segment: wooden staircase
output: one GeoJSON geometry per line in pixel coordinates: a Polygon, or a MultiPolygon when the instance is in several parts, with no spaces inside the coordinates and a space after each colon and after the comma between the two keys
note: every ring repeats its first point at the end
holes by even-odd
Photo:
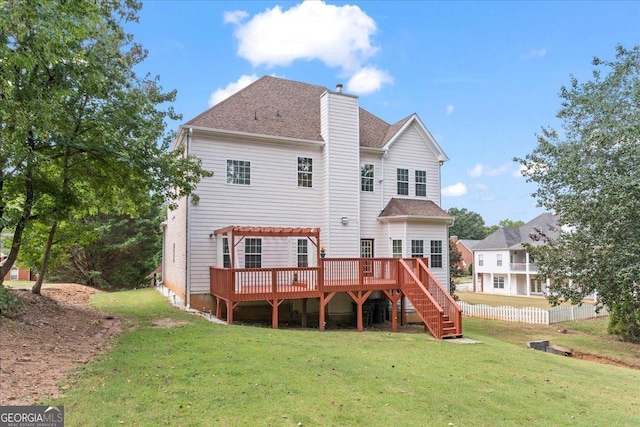
{"type": "Polygon", "coordinates": [[[410,302],[433,336],[439,339],[462,337],[462,311],[455,301],[428,269],[425,263],[419,259],[401,260],[400,280],[403,292],[410,302]]]}

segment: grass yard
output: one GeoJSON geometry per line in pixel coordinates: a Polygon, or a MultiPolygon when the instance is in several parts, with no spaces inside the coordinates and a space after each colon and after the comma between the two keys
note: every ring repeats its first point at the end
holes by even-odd
{"type": "Polygon", "coordinates": [[[282,330],[213,324],[173,308],[155,290],[124,291],[93,296],[94,305],[123,318],[128,329],[118,338],[114,350],[85,366],[71,382],[66,397],[56,403],[64,405],[68,426],[115,425],[142,426],[370,426],[443,426],[548,425],[640,426],[640,371],[547,354],[507,342],[494,328],[497,322],[465,321],[465,336],[483,342],[465,345],[436,340],[424,333],[401,333],[338,331],[282,330]]]}
{"type": "Polygon", "coordinates": [[[490,294],[478,292],[459,292],[455,294],[463,301],[472,304],[483,304],[491,306],[510,306],[518,308],[531,307],[535,307],[545,309],[553,308],[544,296],[533,296],[529,297],[523,296],[514,296],[494,294],[490,294]]]}

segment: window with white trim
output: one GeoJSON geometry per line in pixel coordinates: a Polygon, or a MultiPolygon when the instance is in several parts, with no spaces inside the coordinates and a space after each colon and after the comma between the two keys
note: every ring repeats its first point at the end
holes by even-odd
{"type": "Polygon", "coordinates": [[[223,238],[223,268],[231,268],[231,264],[230,253],[229,249],[228,238],[224,237],[226,238],[223,238]]]}
{"type": "Polygon", "coordinates": [[[227,159],[227,171],[226,180],[227,184],[244,185],[250,185],[251,165],[249,161],[235,160],[231,160],[227,159]]]}
{"type": "Polygon", "coordinates": [[[424,256],[424,241],[422,240],[412,240],[411,243],[411,257],[414,258],[423,258],[424,256]]]}
{"type": "Polygon", "coordinates": [[[419,197],[426,197],[426,171],[422,170],[415,170],[415,195],[419,197]]]}
{"type": "Polygon", "coordinates": [[[504,289],[505,285],[504,277],[494,276],[493,281],[493,288],[498,289],[504,289]]]}
{"type": "Polygon", "coordinates": [[[478,254],[478,266],[483,266],[484,264],[484,254],[478,254]]]}
{"type": "Polygon", "coordinates": [[[403,254],[402,247],[402,240],[392,240],[392,257],[395,258],[402,258],[403,254]]]}
{"type": "Polygon", "coordinates": [[[261,238],[245,238],[245,268],[261,268],[261,238]]]}
{"type": "Polygon", "coordinates": [[[366,192],[374,192],[374,164],[363,164],[361,167],[361,191],[366,192]]]}
{"type": "Polygon", "coordinates": [[[313,163],[313,159],[308,157],[298,157],[297,169],[298,171],[298,187],[304,187],[311,188],[312,186],[313,163]]]}
{"type": "Polygon", "coordinates": [[[435,268],[443,268],[443,245],[441,240],[431,240],[430,245],[430,267],[435,268]]]}
{"type": "Polygon", "coordinates": [[[496,254],[496,264],[497,266],[501,266],[503,265],[503,261],[502,254],[496,254]]]}
{"type": "Polygon", "coordinates": [[[397,195],[409,195],[409,170],[405,169],[397,168],[397,195]]]}
{"type": "Polygon", "coordinates": [[[297,239],[297,267],[308,267],[308,239],[297,239]]]}

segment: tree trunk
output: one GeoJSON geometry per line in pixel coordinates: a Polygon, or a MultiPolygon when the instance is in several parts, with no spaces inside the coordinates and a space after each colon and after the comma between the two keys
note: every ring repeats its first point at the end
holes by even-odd
{"type": "Polygon", "coordinates": [[[58,224],[55,220],[52,225],[49,233],[41,266],[36,283],[34,285],[31,289],[32,293],[40,295],[41,293],[41,289],[47,269],[54,239],[58,224]]]}

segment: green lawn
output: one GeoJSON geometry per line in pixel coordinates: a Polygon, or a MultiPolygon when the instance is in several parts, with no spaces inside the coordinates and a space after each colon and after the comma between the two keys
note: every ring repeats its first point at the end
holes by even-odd
{"type": "Polygon", "coordinates": [[[483,342],[465,345],[436,340],[424,333],[400,333],[343,331],[283,330],[214,324],[171,308],[159,294],[150,289],[97,295],[92,298],[95,305],[125,319],[127,330],[118,338],[114,350],[82,368],[71,382],[67,396],[56,403],[65,405],[67,426],[84,426],[299,426],[445,426],[548,425],[640,426],[640,371],[609,366],[530,350],[521,343],[515,345],[493,334],[496,323],[465,319],[465,336],[483,342]],[[182,323],[170,328],[153,326],[153,321],[163,317],[182,323]]]}
{"type": "Polygon", "coordinates": [[[524,296],[514,296],[494,294],[490,294],[478,292],[458,292],[456,295],[463,301],[472,304],[485,304],[491,306],[510,306],[518,308],[531,307],[535,307],[544,309],[548,309],[552,307],[544,296],[532,296],[528,297],[524,296]]]}

